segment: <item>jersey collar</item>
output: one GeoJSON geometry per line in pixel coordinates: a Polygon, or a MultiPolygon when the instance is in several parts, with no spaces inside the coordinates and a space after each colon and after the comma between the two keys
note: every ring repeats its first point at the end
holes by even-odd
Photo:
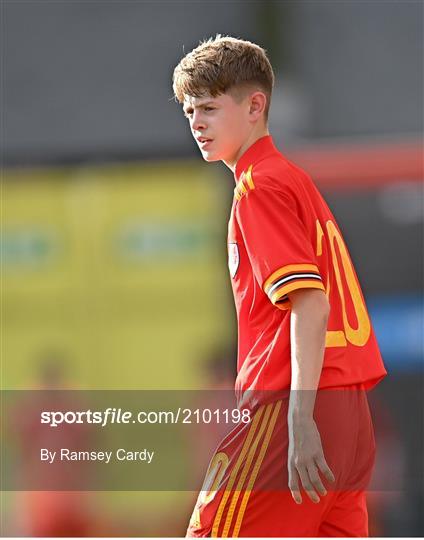
{"type": "Polygon", "coordinates": [[[277,148],[275,146],[271,135],[267,135],[260,138],[251,145],[242,155],[236,163],[235,174],[234,173],[236,184],[239,180],[241,175],[250,165],[254,165],[266,157],[278,152],[277,148]]]}

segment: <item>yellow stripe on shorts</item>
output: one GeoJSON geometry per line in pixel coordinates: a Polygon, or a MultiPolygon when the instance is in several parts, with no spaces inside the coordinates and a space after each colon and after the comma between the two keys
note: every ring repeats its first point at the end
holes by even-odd
{"type": "Polygon", "coordinates": [[[232,537],[238,537],[239,532],[247,505],[257,476],[269,444],[275,425],[281,406],[281,400],[276,402],[270,423],[258,457],[249,480],[246,492],[243,497],[236,521],[232,537]]]}
{"type": "Polygon", "coordinates": [[[250,469],[256,450],[266,428],[273,406],[273,404],[268,404],[257,436],[249,450],[248,455],[235,491],[233,495],[227,515],[223,531],[221,537],[223,538],[227,538],[232,521],[236,505],[242,489],[250,469]]]}
{"type": "Polygon", "coordinates": [[[247,436],[235,465],[232,471],[225,491],[222,498],[214,520],[211,535],[213,537],[218,537],[218,531],[223,512],[224,512],[225,506],[230,494],[236,478],[239,469],[243,462],[245,456],[251,443],[265,407],[264,405],[260,407],[255,415],[247,436]]]}

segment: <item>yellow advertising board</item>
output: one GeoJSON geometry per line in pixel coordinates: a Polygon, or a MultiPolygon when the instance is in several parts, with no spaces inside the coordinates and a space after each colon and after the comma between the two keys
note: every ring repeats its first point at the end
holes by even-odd
{"type": "Polygon", "coordinates": [[[222,180],[199,165],[183,162],[174,162],[35,170],[13,170],[5,173],[2,188],[3,341],[2,346],[2,387],[8,389],[36,385],[40,365],[45,357],[56,357],[65,363],[70,385],[83,388],[162,389],[201,386],[198,367],[209,348],[228,340],[233,330],[232,321],[228,319],[229,284],[225,270],[227,198],[222,180]]]}

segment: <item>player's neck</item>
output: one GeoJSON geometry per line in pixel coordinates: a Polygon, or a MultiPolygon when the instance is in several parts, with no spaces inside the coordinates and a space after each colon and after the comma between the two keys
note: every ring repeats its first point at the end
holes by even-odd
{"type": "Polygon", "coordinates": [[[242,145],[236,155],[232,159],[226,160],[222,160],[226,165],[234,174],[237,162],[244,153],[259,139],[270,134],[267,126],[258,126],[258,128],[253,130],[250,135],[242,145]]]}

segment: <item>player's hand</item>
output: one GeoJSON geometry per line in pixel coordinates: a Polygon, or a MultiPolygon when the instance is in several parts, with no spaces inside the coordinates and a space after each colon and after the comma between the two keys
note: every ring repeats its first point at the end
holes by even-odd
{"type": "Polygon", "coordinates": [[[302,487],[311,500],[315,503],[319,503],[320,499],[320,495],[325,496],[327,492],[320,475],[320,473],[330,482],[334,482],[335,478],[326,461],[324,455],[320,436],[315,421],[312,419],[296,423],[294,422],[289,422],[288,476],[289,482],[289,488],[293,498],[297,504],[302,504],[302,499],[300,488],[302,487]]]}

